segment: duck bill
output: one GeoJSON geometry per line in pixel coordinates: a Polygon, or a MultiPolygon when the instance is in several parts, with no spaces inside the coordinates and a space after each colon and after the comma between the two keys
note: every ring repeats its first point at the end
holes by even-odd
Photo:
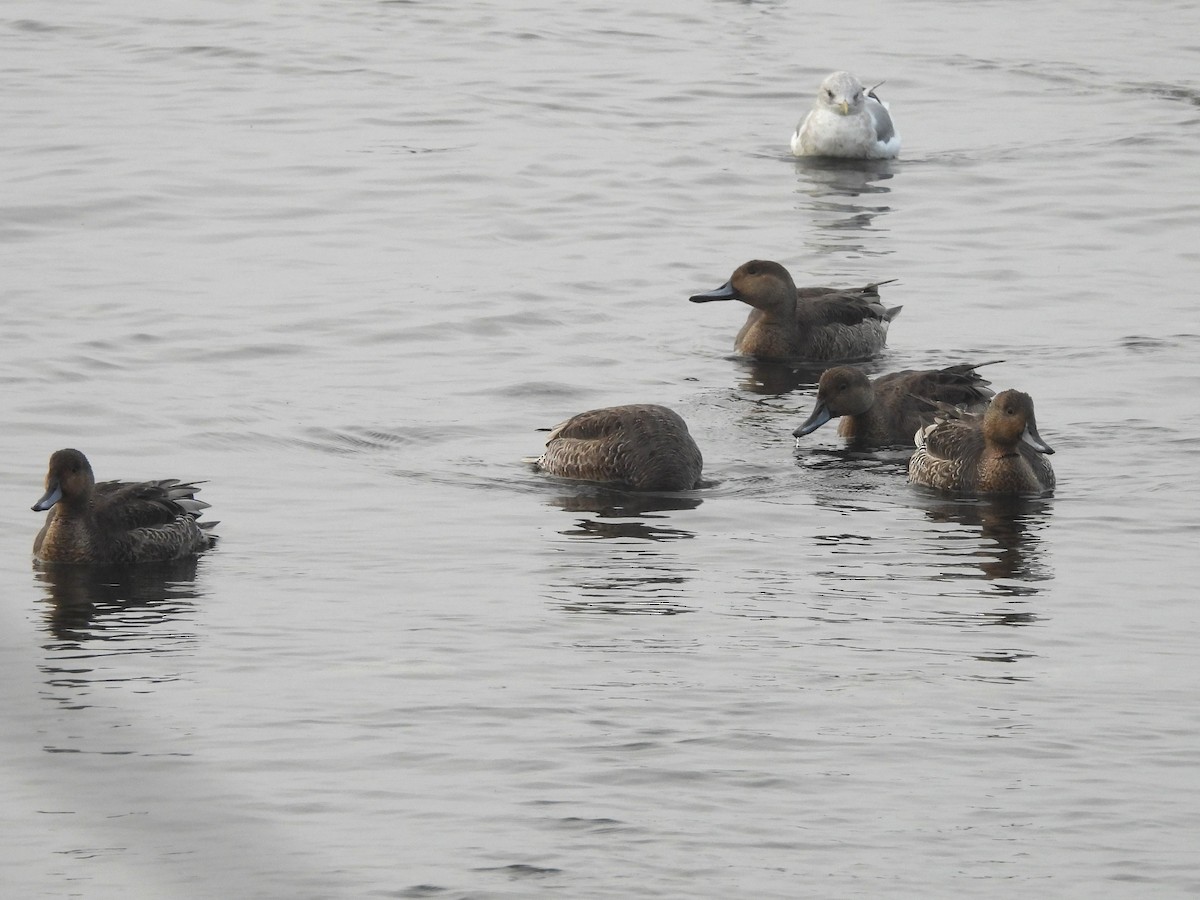
{"type": "Polygon", "coordinates": [[[1021,441],[1027,444],[1039,453],[1046,454],[1054,454],[1054,449],[1043,440],[1041,438],[1037,431],[1036,426],[1033,422],[1029,422],[1021,435],[1021,441]]]}
{"type": "Polygon", "coordinates": [[[31,508],[34,511],[44,511],[49,509],[61,500],[62,496],[61,486],[56,482],[49,486],[46,492],[31,508]]]}
{"type": "Polygon", "coordinates": [[[814,431],[826,423],[831,419],[831,414],[824,402],[818,400],[812,412],[807,420],[793,431],[793,436],[797,438],[807,435],[814,431]]]}
{"type": "Polygon", "coordinates": [[[701,303],[715,301],[740,299],[739,295],[734,289],[731,282],[726,282],[724,285],[714,290],[694,295],[689,298],[690,302],[701,303]]]}

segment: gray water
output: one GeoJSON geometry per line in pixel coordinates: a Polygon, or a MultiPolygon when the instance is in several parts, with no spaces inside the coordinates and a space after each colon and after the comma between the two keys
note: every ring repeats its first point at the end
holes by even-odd
{"type": "Polygon", "coordinates": [[[474,4],[388,2],[9,3],[0,15],[0,370],[5,416],[0,472],[2,893],[18,898],[633,897],[1182,897],[1200,894],[1200,613],[1196,601],[1200,211],[1200,11],[1192,4],[847,3],[474,4]],[[744,306],[686,303],[752,257],[781,260],[803,285],[893,279],[884,300],[905,306],[873,371],[987,361],[994,386],[1029,391],[1059,479],[1053,499],[1007,504],[951,500],[906,485],[903,453],[849,454],[829,425],[795,448],[790,433],[811,409],[814,373],[748,363],[731,355],[744,306]],[[66,445],[84,449],[102,478],[201,478],[222,542],[195,564],[149,569],[115,583],[36,570],[29,562],[47,457],[66,445]],[[639,499],[530,472],[546,427],[579,410],[620,402],[664,402],[685,416],[705,454],[707,486],[687,495],[639,499]],[[905,147],[895,163],[830,168],[792,160],[786,141],[824,74],[837,67],[882,82],[905,147]]]}

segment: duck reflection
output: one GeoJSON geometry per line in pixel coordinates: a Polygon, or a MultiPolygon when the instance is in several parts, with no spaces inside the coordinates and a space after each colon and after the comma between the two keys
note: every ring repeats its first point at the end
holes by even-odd
{"type": "Polygon", "coordinates": [[[781,363],[751,360],[743,360],[744,376],[739,384],[740,389],[753,394],[771,396],[782,396],[806,386],[814,389],[826,364],[781,363]]]}
{"type": "MultiPolygon", "coordinates": [[[[802,361],[780,362],[761,361],[745,358],[737,358],[742,368],[743,376],[739,384],[740,389],[749,393],[768,396],[781,396],[803,389],[815,393],[818,383],[823,372],[834,363],[827,362],[807,363],[802,361]]],[[[854,364],[870,375],[878,373],[885,365],[884,360],[865,360],[854,364]]]]}
{"type": "Polygon", "coordinates": [[[573,528],[562,530],[562,534],[573,537],[602,538],[634,538],[653,541],[665,541],[691,538],[695,536],[691,531],[662,524],[670,521],[670,517],[658,514],[698,508],[702,501],[700,497],[623,491],[600,487],[593,489],[581,488],[580,492],[553,497],[548,503],[571,513],[586,512],[596,513],[596,518],[578,520],[573,528]]]}
{"type": "Polygon", "coordinates": [[[175,561],[128,566],[41,564],[35,571],[35,580],[45,588],[48,601],[47,628],[59,640],[77,645],[89,641],[128,640],[131,633],[181,617],[190,611],[197,593],[194,585],[199,560],[194,557],[175,561]]]}
{"type": "Polygon", "coordinates": [[[701,498],[683,495],[624,492],[598,486],[581,488],[573,493],[556,496],[548,502],[570,513],[592,512],[595,518],[577,519],[572,527],[559,532],[571,540],[565,545],[560,543],[553,570],[555,578],[548,591],[549,598],[565,612],[622,615],[674,615],[692,610],[685,601],[694,573],[683,569],[676,556],[666,549],[671,541],[694,538],[692,531],[673,525],[671,513],[695,509],[702,503],[701,498]]]}
{"type": "MultiPolygon", "coordinates": [[[[1040,532],[1048,522],[1052,505],[1047,498],[1023,497],[968,498],[951,498],[932,500],[925,510],[928,518],[935,523],[952,523],[978,529],[981,540],[973,554],[978,567],[990,582],[1011,582],[996,587],[1012,596],[1030,596],[1039,592],[1033,583],[1053,579],[1053,574],[1045,560],[1040,532]]],[[[1022,624],[1016,620],[1007,624],[1022,624]]]]}

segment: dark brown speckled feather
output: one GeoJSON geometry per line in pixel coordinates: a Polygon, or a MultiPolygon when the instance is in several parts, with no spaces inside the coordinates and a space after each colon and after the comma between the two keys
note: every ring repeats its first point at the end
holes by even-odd
{"type": "Polygon", "coordinates": [[[536,462],[540,469],[561,477],[619,484],[637,490],[679,491],[692,489],[698,484],[702,469],[702,455],[681,417],[670,409],[657,405],[643,404],[602,408],[581,413],[555,427],[548,438],[545,452],[536,462]]]}
{"type": "Polygon", "coordinates": [[[180,559],[203,551],[215,542],[210,530],[216,523],[197,523],[197,517],[209,505],[196,499],[197,486],[174,479],[136,483],[112,481],[95,483],[90,464],[80,451],[68,449],[53,453],[46,479],[46,493],[33,507],[36,511],[49,510],[45,524],[34,541],[34,556],[45,562],[94,563],[135,563],[180,559]]]}
{"type": "Polygon", "coordinates": [[[859,367],[841,366],[828,369],[820,377],[816,400],[810,417],[792,433],[797,437],[809,434],[833,418],[841,417],[838,433],[856,444],[868,446],[911,445],[916,431],[934,420],[937,409],[935,401],[974,412],[982,412],[993,395],[988,382],[975,371],[976,365],[960,364],[936,370],[908,370],[886,374],[871,381],[859,367]]]}
{"type": "Polygon", "coordinates": [[[1055,452],[1038,434],[1032,401],[1028,394],[1008,389],[994,397],[982,416],[947,408],[943,409],[944,417],[918,431],[915,438],[916,450],[909,463],[909,481],[946,491],[974,494],[1045,494],[1055,489],[1055,475],[1046,455],[1055,452]]]}

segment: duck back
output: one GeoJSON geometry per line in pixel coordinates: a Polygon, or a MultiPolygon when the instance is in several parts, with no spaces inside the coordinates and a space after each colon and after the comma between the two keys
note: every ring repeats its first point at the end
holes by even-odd
{"type": "Polygon", "coordinates": [[[545,451],[537,461],[539,469],[561,477],[618,484],[637,490],[679,491],[693,489],[699,481],[702,469],[702,455],[681,417],[669,408],[651,404],[641,404],[602,408],[581,413],[555,427],[548,438],[545,451]]]}

